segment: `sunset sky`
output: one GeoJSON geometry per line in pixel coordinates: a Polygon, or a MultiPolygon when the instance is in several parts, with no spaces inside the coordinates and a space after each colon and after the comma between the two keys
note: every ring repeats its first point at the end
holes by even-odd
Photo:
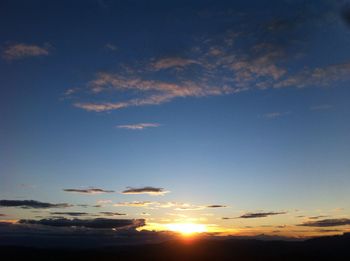
{"type": "Polygon", "coordinates": [[[261,235],[299,237],[350,232],[350,88],[350,2],[329,0],[316,1],[288,0],[264,1],[116,1],[109,0],[69,1],[25,1],[9,0],[0,2],[0,225],[0,232],[13,225],[18,229],[76,227],[91,229],[181,230],[178,224],[197,224],[198,232],[219,232],[223,235],[261,235]]]}

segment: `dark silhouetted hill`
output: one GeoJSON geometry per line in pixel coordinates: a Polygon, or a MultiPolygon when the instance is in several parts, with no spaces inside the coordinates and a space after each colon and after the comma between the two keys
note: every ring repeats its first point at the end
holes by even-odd
{"type": "Polygon", "coordinates": [[[186,260],[350,260],[350,233],[339,236],[322,237],[301,241],[266,241],[251,239],[206,239],[190,241],[183,241],[179,240],[160,243],[128,246],[120,246],[90,249],[58,248],[34,248],[15,246],[6,246],[0,247],[2,260],[10,261],[15,260],[99,260],[177,260],[181,261],[186,260]]]}

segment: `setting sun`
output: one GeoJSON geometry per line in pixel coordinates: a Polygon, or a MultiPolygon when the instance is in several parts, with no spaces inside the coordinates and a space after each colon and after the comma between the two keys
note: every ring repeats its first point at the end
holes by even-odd
{"type": "Polygon", "coordinates": [[[185,223],[177,223],[175,224],[168,224],[166,225],[167,229],[172,230],[170,231],[178,232],[184,235],[190,235],[196,233],[202,233],[207,231],[207,227],[203,224],[185,223]]]}

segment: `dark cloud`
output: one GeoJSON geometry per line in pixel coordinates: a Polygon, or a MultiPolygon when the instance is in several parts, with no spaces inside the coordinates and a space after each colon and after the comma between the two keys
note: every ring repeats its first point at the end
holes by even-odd
{"type": "Polygon", "coordinates": [[[0,213],[0,216],[7,216],[4,214],[0,213]]]}
{"type": "Polygon", "coordinates": [[[223,205],[219,205],[215,204],[213,205],[208,205],[207,208],[224,208],[228,206],[223,205]]]}
{"type": "Polygon", "coordinates": [[[72,189],[63,189],[63,191],[68,192],[83,193],[90,194],[107,193],[112,193],[116,191],[111,190],[106,190],[98,188],[79,189],[74,189],[74,188],[72,189]]]}
{"type": "Polygon", "coordinates": [[[0,207],[12,207],[31,208],[62,208],[71,207],[72,205],[65,203],[60,203],[56,204],[43,202],[32,200],[0,200],[0,207]]]}
{"type": "Polygon", "coordinates": [[[58,218],[56,219],[29,220],[24,219],[18,221],[21,224],[35,224],[48,226],[59,227],[79,227],[99,229],[118,228],[124,228],[122,229],[131,228],[135,228],[140,227],[145,225],[145,219],[108,219],[104,218],[88,219],[74,219],[58,218]]]}
{"type": "Polygon", "coordinates": [[[99,213],[109,216],[116,216],[127,215],[125,213],[111,212],[99,212],[99,213]]]}
{"type": "Polygon", "coordinates": [[[50,212],[50,214],[55,215],[62,215],[77,216],[84,216],[89,214],[85,212],[50,212]]]}
{"type": "Polygon", "coordinates": [[[278,215],[285,214],[288,212],[258,212],[254,213],[247,213],[236,218],[261,218],[270,216],[274,215],[278,215]]]}
{"type": "Polygon", "coordinates": [[[304,223],[297,225],[300,226],[319,227],[326,227],[341,226],[350,225],[350,219],[346,218],[340,218],[338,219],[325,219],[321,220],[304,222],[304,223]]]}
{"type": "Polygon", "coordinates": [[[124,194],[145,194],[158,195],[162,195],[169,192],[170,191],[165,191],[164,188],[160,188],[156,187],[147,186],[145,187],[135,188],[131,187],[127,187],[127,189],[121,192],[124,194]]]}
{"type": "Polygon", "coordinates": [[[137,222],[131,224],[124,227],[119,226],[117,230],[112,229],[108,227],[107,229],[97,229],[82,227],[77,228],[64,226],[47,226],[35,224],[23,223],[15,223],[1,222],[0,220],[0,246],[7,245],[33,246],[42,248],[47,247],[66,247],[73,248],[71,247],[86,248],[93,248],[109,246],[139,244],[159,243],[168,240],[175,239],[177,235],[172,232],[159,232],[143,230],[141,231],[136,230],[137,222]]]}

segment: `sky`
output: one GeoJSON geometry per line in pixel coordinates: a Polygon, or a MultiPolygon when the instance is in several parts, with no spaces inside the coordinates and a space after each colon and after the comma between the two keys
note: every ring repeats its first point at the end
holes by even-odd
{"type": "Polygon", "coordinates": [[[350,223],[350,160],[350,89],[350,1],[289,1],[118,1],[99,0],[77,1],[10,1],[0,2],[0,221],[0,231],[21,231],[30,227],[51,232],[55,229],[81,228],[91,231],[140,233],[184,230],[188,224],[194,229],[218,235],[254,236],[263,234],[275,236],[302,237],[348,232],[350,223]]]}

